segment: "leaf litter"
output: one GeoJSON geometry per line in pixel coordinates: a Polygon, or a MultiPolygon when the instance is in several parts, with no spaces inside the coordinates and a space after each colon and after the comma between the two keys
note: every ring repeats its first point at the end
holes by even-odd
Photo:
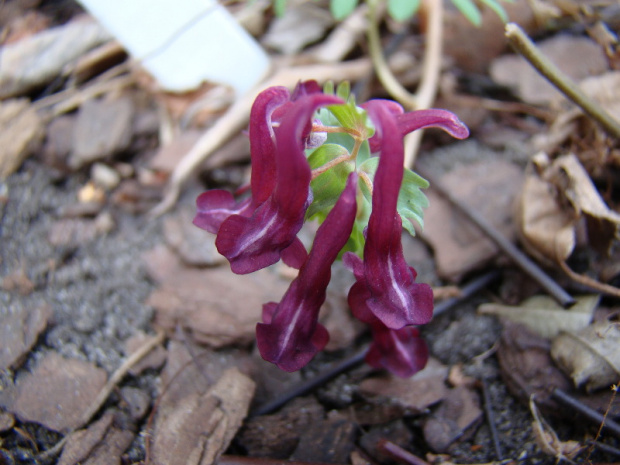
{"type": "MultiPolygon", "coordinates": [[[[21,308],[5,328],[0,400],[6,412],[2,457],[25,449],[16,438],[30,436],[40,447],[51,448],[53,441],[40,430],[26,431],[37,423],[55,431],[83,427],[70,415],[57,415],[46,405],[60,387],[85,377],[99,382],[84,395],[92,401],[107,378],[136,347],[148,343],[153,308],[155,324],[167,330],[167,351],[160,347],[133,368],[96,420],[70,436],[59,463],[137,462],[144,459],[144,441],[135,434],[147,412],[156,419],[147,433],[153,434],[150,452],[163,463],[214,463],[237,436],[231,451],[239,454],[241,443],[249,455],[314,460],[313,450],[324,450],[323,460],[360,461],[360,444],[374,448],[385,438],[422,456],[429,449],[448,452],[452,463],[493,460],[487,428],[480,425],[482,413],[476,387],[481,379],[491,383],[491,402],[498,411],[500,438],[509,454],[544,462],[533,440],[542,437],[553,451],[569,455],[546,426],[530,428],[528,409],[511,401],[506,387],[527,405],[533,392],[544,408],[558,409],[550,394],[553,388],[581,393],[553,362],[549,351],[562,337],[580,341],[590,358],[578,366],[561,366],[592,393],[581,395],[603,413],[608,406],[595,381],[603,377],[607,387],[618,374],[616,360],[602,346],[616,343],[613,323],[599,327],[589,340],[577,327],[589,324],[594,297],[567,311],[547,304],[564,331],[553,343],[506,321],[496,349],[497,325],[491,318],[474,315],[476,303],[459,306],[456,312],[441,315],[427,331],[438,360],[412,380],[397,380],[363,370],[340,376],[332,385],[345,387],[298,399],[277,413],[244,420],[252,404],[270,400],[339,358],[364,337],[342,317],[344,289],[332,289],[324,323],[339,340],[304,373],[283,376],[250,352],[262,302],[278,299],[287,283],[271,269],[254,282],[232,278],[206,237],[198,238],[186,223],[193,196],[182,197],[186,207],[161,220],[146,222],[143,213],[161,198],[164,183],[174,166],[174,153],[153,164],[153,155],[159,144],[156,131],[170,123],[201,134],[223,108],[214,91],[199,117],[193,117],[192,97],[184,97],[186,114],[145,126],[136,122],[145,115],[144,102],[164,96],[147,92],[134,75],[122,83],[109,78],[92,85],[89,81],[64,101],[52,92],[36,109],[52,108],[53,116],[75,108],[78,114],[51,119],[42,156],[38,152],[42,123],[29,123],[23,142],[8,158],[7,202],[0,205],[3,231],[1,308],[21,308]],[[115,119],[92,138],[88,130],[116,112],[125,123],[114,129],[115,119]],[[446,378],[447,364],[462,367],[462,376],[446,378]],[[20,268],[27,286],[10,286],[20,268]],[[118,91],[129,82],[140,84],[120,96],[120,107],[118,91]],[[355,426],[366,422],[367,433],[362,438],[355,426]],[[498,366],[485,360],[497,350],[498,366]],[[103,164],[89,172],[93,159],[103,164]],[[426,435],[413,441],[412,431],[426,435]]],[[[617,147],[594,128],[579,113],[569,109],[558,116],[557,133],[546,144],[549,161],[534,176],[506,149],[491,160],[476,152],[470,169],[458,167],[443,179],[514,241],[516,220],[510,204],[522,182],[539,182],[523,204],[540,207],[531,217],[556,223],[543,223],[538,241],[525,242],[529,250],[557,266],[556,236],[569,224],[559,257],[569,262],[576,252],[595,250],[601,254],[616,247],[617,201],[604,167],[617,166],[617,147]],[[590,242],[581,239],[583,222],[590,242]]],[[[436,223],[436,231],[450,233],[439,242],[426,230],[437,264],[425,268],[431,282],[460,284],[476,270],[507,265],[494,247],[470,247],[488,240],[445,204],[444,218],[436,223]]],[[[450,58],[477,56],[472,68],[484,73],[486,63],[506,49],[488,27],[469,42],[459,41],[466,51],[447,48],[450,58]]],[[[587,78],[582,85],[601,89],[601,98],[613,115],[615,80],[604,75],[587,78]]],[[[93,54],[85,68],[70,67],[71,82],[79,83],[109,54],[93,54]]],[[[334,74],[361,38],[358,32],[352,32],[346,50],[331,51],[334,74]]],[[[324,37],[328,22],[316,29],[316,37],[294,45],[302,61],[320,53],[304,44],[324,37]]],[[[480,112],[479,125],[495,118],[496,127],[513,127],[516,117],[480,112]]],[[[533,30],[532,11],[517,2],[514,12],[533,30]]],[[[220,166],[239,161],[243,148],[222,152],[220,166]]],[[[461,79],[459,92],[470,92],[477,82],[474,75],[461,79]]],[[[542,317],[525,302],[519,308],[533,314],[533,324],[542,317]]],[[[575,428],[572,437],[583,439],[582,429],[575,428]]],[[[58,405],[77,400],[59,396],[58,405]]],[[[576,72],[590,74],[593,68],[583,67],[576,72]]],[[[174,149],[187,152],[192,142],[174,149]]],[[[496,304],[501,313],[515,310],[496,304]]],[[[77,415],[85,406],[69,407],[77,415]]],[[[153,104],[146,104],[151,114],[157,114],[153,104]]],[[[291,45],[283,34],[279,44],[291,45]]],[[[508,269],[504,281],[515,273],[508,269]]],[[[442,203],[437,197],[430,208],[442,203]]]]}

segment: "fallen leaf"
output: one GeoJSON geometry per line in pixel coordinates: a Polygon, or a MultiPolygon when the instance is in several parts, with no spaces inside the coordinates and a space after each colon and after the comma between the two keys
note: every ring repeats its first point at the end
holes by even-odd
{"type": "MultiPolygon", "coordinates": [[[[153,349],[144,357],[130,368],[129,373],[135,376],[147,369],[158,369],[166,362],[166,350],[162,345],[158,345],[153,349]]],[[[124,350],[124,355],[129,356],[157,336],[150,336],[138,330],[138,332],[125,341],[124,350]]]]}
{"type": "Polygon", "coordinates": [[[449,390],[445,383],[448,375],[448,368],[432,357],[424,369],[408,379],[398,378],[388,374],[365,379],[360,385],[360,392],[370,403],[390,403],[398,405],[407,413],[420,413],[444,399],[448,395],[449,390]]]}
{"type": "Polygon", "coordinates": [[[69,164],[76,169],[96,161],[108,158],[127,149],[131,141],[133,124],[134,108],[132,100],[128,97],[121,97],[116,99],[89,99],[81,105],[77,117],[73,135],[73,146],[69,160],[69,164]]]}
{"type": "Polygon", "coordinates": [[[235,275],[227,268],[196,269],[184,266],[176,256],[164,246],[160,246],[145,255],[147,268],[152,277],[160,283],[160,287],[151,293],[147,301],[156,311],[155,324],[160,327],[173,330],[179,325],[188,330],[197,341],[217,348],[234,343],[246,344],[253,341],[256,323],[261,319],[262,305],[270,301],[278,301],[285,292],[286,283],[278,279],[276,275],[268,270],[261,270],[250,275],[235,275]]]}
{"type": "Polygon", "coordinates": [[[327,418],[312,422],[304,429],[299,442],[295,450],[289,459],[290,461],[329,463],[347,463],[350,455],[353,451],[355,438],[357,431],[356,424],[344,417],[338,411],[332,411],[328,413],[327,418]]]}
{"type": "Polygon", "coordinates": [[[103,439],[106,433],[112,425],[114,420],[114,414],[111,412],[105,412],[101,418],[92,424],[86,429],[79,430],[72,433],[68,438],[58,462],[58,465],[75,465],[87,459],[93,450],[103,439]]]}
{"type": "Polygon", "coordinates": [[[32,308],[23,307],[22,305],[2,305],[0,308],[0,319],[2,323],[0,326],[0,339],[2,342],[0,345],[0,370],[5,370],[17,368],[21,361],[29,352],[35,344],[39,336],[45,329],[52,314],[52,309],[48,306],[44,306],[32,308]]]}
{"type": "Polygon", "coordinates": [[[551,399],[550,395],[556,387],[569,392],[571,388],[571,382],[554,363],[549,352],[551,346],[551,342],[533,333],[523,326],[506,320],[503,324],[503,328],[497,351],[497,355],[502,376],[510,392],[524,403],[528,403],[531,396],[535,395],[537,401],[547,409],[553,411],[561,410],[560,406],[551,399]]]}
{"type": "MultiPolygon", "coordinates": [[[[564,34],[559,34],[537,44],[542,54],[568,76],[577,82],[589,76],[600,74],[608,70],[608,63],[604,53],[599,45],[591,39],[586,37],[580,37],[564,34]]],[[[560,92],[544,78],[521,56],[505,55],[494,60],[490,68],[491,77],[498,83],[512,88],[523,101],[533,104],[547,104],[556,99],[560,92]]]]}
{"type": "Polygon", "coordinates": [[[436,452],[445,452],[452,443],[457,440],[464,439],[467,433],[473,433],[475,425],[479,423],[482,417],[482,411],[480,408],[480,402],[477,393],[464,386],[460,386],[450,390],[445,398],[433,416],[429,416],[426,420],[423,427],[424,437],[428,445],[436,452]]]}
{"type": "Polygon", "coordinates": [[[165,218],[163,227],[165,239],[168,245],[175,250],[184,262],[189,265],[198,266],[214,266],[225,262],[226,258],[219,253],[215,245],[215,235],[206,233],[192,223],[194,211],[189,209],[181,209],[175,214],[165,218]]]}
{"type": "MultiPolygon", "coordinates": [[[[0,180],[5,179],[19,168],[24,160],[38,149],[42,140],[44,133],[43,121],[27,99],[12,99],[0,103],[0,180]]],[[[0,46],[0,57],[2,55],[0,46]]]]}
{"type": "Polygon", "coordinates": [[[274,414],[252,417],[247,420],[236,441],[247,451],[249,456],[258,457],[268,457],[276,459],[287,459],[293,453],[306,429],[313,423],[320,422],[324,416],[324,409],[313,396],[308,397],[299,397],[294,399],[280,410],[274,414]]]}
{"type": "Polygon", "coordinates": [[[0,47],[0,55],[2,59],[0,69],[0,99],[24,94],[51,81],[60,74],[64,67],[75,60],[88,50],[111,39],[110,35],[104,28],[94,21],[83,16],[62,26],[49,29],[14,43],[0,47]]]}
{"type": "MultiPolygon", "coordinates": [[[[457,281],[466,273],[483,266],[495,257],[499,251],[496,245],[475,226],[456,211],[446,200],[434,193],[431,186],[427,193],[430,204],[424,215],[424,229],[420,233],[424,239],[430,243],[435,253],[438,276],[453,282],[457,281]]],[[[497,160],[486,162],[479,162],[458,167],[440,178],[441,183],[451,189],[452,194],[474,209],[507,237],[512,238],[516,236],[512,222],[511,205],[522,183],[523,175],[522,170],[516,165],[506,161],[497,160]]]]}
{"type": "Polygon", "coordinates": [[[572,206],[574,210],[573,215],[578,217],[585,216],[587,220],[588,232],[588,239],[591,246],[602,253],[608,253],[611,244],[616,237],[620,223],[620,214],[610,210],[601,197],[590,177],[574,154],[568,154],[557,157],[545,174],[545,178],[554,184],[561,194],[572,206]]]}
{"type": "Polygon", "coordinates": [[[553,186],[535,173],[530,172],[526,176],[521,192],[518,196],[516,204],[515,220],[521,241],[528,252],[540,261],[550,265],[557,263],[558,259],[565,260],[569,257],[575,246],[574,218],[566,211],[562,209],[556,198],[556,192],[553,186]]]}
{"type": "Polygon", "coordinates": [[[74,359],[66,359],[53,351],[44,356],[31,372],[18,376],[15,387],[16,395],[13,404],[7,409],[14,413],[23,421],[29,421],[39,423],[52,430],[60,432],[81,426],[82,415],[86,412],[99,393],[106,381],[107,375],[105,371],[87,362],[74,359]]]}
{"type": "Polygon", "coordinates": [[[478,312],[482,314],[489,314],[508,319],[516,323],[523,324],[530,330],[542,337],[550,339],[555,337],[562,331],[577,331],[588,326],[592,320],[594,312],[598,305],[600,299],[600,295],[591,295],[576,297],[576,304],[566,310],[548,295],[530,297],[517,306],[511,306],[493,303],[486,303],[478,306],[478,312]]]}
{"type": "Polygon", "coordinates": [[[594,324],[577,332],[565,332],[559,335],[553,342],[551,349],[551,355],[558,365],[570,376],[577,387],[585,386],[586,390],[590,392],[600,388],[607,387],[617,382],[620,377],[620,329],[617,322],[603,321],[594,324]]]}
{"type": "Polygon", "coordinates": [[[226,449],[236,434],[247,413],[254,391],[254,382],[235,368],[231,368],[225,372],[215,385],[202,395],[194,394],[186,397],[172,410],[158,415],[153,443],[153,461],[164,465],[213,465],[226,449]]]}
{"type": "Polygon", "coordinates": [[[295,2],[287,5],[287,8],[282,16],[273,20],[267,32],[262,38],[262,44],[279,51],[286,55],[292,55],[299,52],[307,45],[317,41],[323,37],[327,29],[333,25],[334,20],[331,14],[324,9],[319,7],[315,4],[303,2],[295,2]]]}

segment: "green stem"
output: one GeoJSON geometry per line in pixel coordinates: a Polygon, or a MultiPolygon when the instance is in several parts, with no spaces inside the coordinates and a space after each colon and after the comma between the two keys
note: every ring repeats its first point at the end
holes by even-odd
{"type": "Polygon", "coordinates": [[[620,123],[612,117],[596,102],[590,98],[567,76],[544,56],[536,46],[518,25],[514,23],[508,23],[505,27],[505,35],[511,46],[520,54],[541,74],[578,106],[582,108],[585,113],[592,118],[602,126],[604,130],[614,137],[620,138],[620,123]]]}
{"type": "Polygon", "coordinates": [[[369,10],[369,21],[367,33],[369,52],[377,76],[384,87],[391,96],[409,110],[416,108],[416,100],[400,83],[393,74],[389,68],[382,51],[378,24],[379,20],[377,10],[377,0],[368,0],[369,10]]]}

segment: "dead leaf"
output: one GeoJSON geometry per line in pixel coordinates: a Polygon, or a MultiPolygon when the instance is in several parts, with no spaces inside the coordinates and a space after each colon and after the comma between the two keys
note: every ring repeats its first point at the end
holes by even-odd
{"type": "Polygon", "coordinates": [[[19,168],[24,160],[40,146],[44,132],[43,121],[27,99],[12,99],[0,103],[0,180],[5,179],[19,168]]]}
{"type": "Polygon", "coordinates": [[[52,315],[52,309],[48,306],[36,307],[32,309],[24,307],[20,305],[3,305],[0,309],[0,318],[2,322],[0,326],[0,366],[0,370],[5,370],[16,368],[36,343],[37,339],[43,330],[47,327],[48,321],[52,315]]]}
{"type": "Polygon", "coordinates": [[[590,177],[574,154],[568,154],[556,158],[545,174],[545,178],[554,184],[561,194],[573,207],[575,217],[585,216],[587,220],[589,244],[602,253],[607,253],[618,232],[618,226],[620,222],[620,214],[609,209],[602,199],[590,177]]]}
{"type": "Polygon", "coordinates": [[[216,347],[220,347],[234,343],[246,344],[253,341],[256,323],[261,319],[262,305],[270,301],[279,301],[286,288],[286,283],[278,279],[276,275],[268,270],[261,270],[250,275],[234,275],[229,268],[197,269],[184,266],[176,256],[164,246],[160,246],[145,255],[147,268],[151,275],[161,285],[148,297],[148,304],[154,307],[156,311],[155,325],[174,331],[178,324],[189,331],[197,341],[216,347]]]}
{"type": "Polygon", "coordinates": [[[163,227],[165,239],[169,246],[175,250],[180,256],[184,263],[195,266],[214,266],[225,262],[226,260],[218,251],[215,245],[215,235],[206,233],[192,223],[194,211],[186,208],[187,209],[180,209],[177,214],[171,215],[165,218],[163,227]]]}
{"type": "Polygon", "coordinates": [[[225,372],[215,385],[202,395],[194,394],[186,397],[172,410],[158,416],[153,446],[153,461],[165,465],[213,465],[226,449],[237,432],[248,411],[255,387],[253,381],[235,368],[231,368],[225,372]]]}
{"type": "Polygon", "coordinates": [[[570,391],[571,387],[570,381],[554,363],[549,353],[551,342],[531,332],[522,325],[508,321],[503,321],[503,328],[497,353],[502,376],[510,392],[524,403],[529,402],[530,396],[535,395],[538,402],[550,410],[559,411],[560,407],[549,397],[555,388],[570,391]]]}
{"type": "Polygon", "coordinates": [[[356,424],[346,418],[340,413],[336,411],[332,411],[327,414],[327,418],[312,422],[304,429],[299,442],[289,461],[329,463],[347,463],[349,457],[354,447],[354,443],[357,431],[356,424]]]}
{"type": "Polygon", "coordinates": [[[555,188],[535,173],[531,172],[526,175],[521,192],[517,199],[515,216],[521,241],[528,252],[539,260],[547,264],[556,264],[558,259],[565,260],[569,257],[575,246],[574,217],[562,209],[557,200],[555,188]]]}
{"type": "MultiPolygon", "coordinates": [[[[162,345],[157,345],[154,349],[149,352],[146,356],[130,368],[129,373],[135,376],[147,369],[158,369],[166,362],[166,350],[162,345]]],[[[124,353],[127,357],[142,347],[149,341],[158,336],[150,336],[138,330],[135,334],[125,341],[124,353]]]]}
{"type": "Polygon", "coordinates": [[[360,392],[370,403],[390,403],[398,405],[405,411],[411,413],[420,413],[442,400],[448,395],[449,391],[445,383],[448,375],[448,368],[432,357],[424,369],[413,376],[405,379],[395,377],[389,374],[365,379],[360,385],[360,392]]]}
{"type": "Polygon", "coordinates": [[[593,391],[599,388],[607,387],[616,382],[620,376],[620,329],[618,323],[605,321],[596,323],[578,332],[565,332],[559,335],[553,342],[551,349],[551,355],[556,362],[566,373],[570,375],[577,387],[585,386],[587,391],[593,391]]]}
{"type": "Polygon", "coordinates": [[[555,457],[558,463],[563,459],[572,460],[581,452],[586,448],[576,441],[561,441],[553,429],[540,413],[534,401],[534,396],[530,400],[530,410],[534,418],[533,427],[534,435],[537,443],[543,452],[548,455],[555,457]]]}
{"type": "MultiPolygon", "coordinates": [[[[538,44],[540,51],[569,77],[576,81],[580,80],[589,76],[600,74],[608,70],[608,64],[605,55],[600,46],[590,38],[559,34],[538,44]]],[[[533,104],[548,104],[558,96],[559,92],[544,78],[521,56],[506,55],[497,59],[491,64],[490,71],[491,76],[497,83],[513,88],[518,95],[523,101],[533,104]]]]}
{"type": "Polygon", "coordinates": [[[473,433],[475,425],[479,423],[483,414],[480,408],[480,402],[477,393],[464,386],[461,386],[450,390],[448,394],[433,416],[428,417],[424,424],[423,430],[425,439],[428,445],[436,452],[445,452],[454,441],[464,439],[467,433],[473,433]]]}
{"type": "Polygon", "coordinates": [[[115,99],[88,99],[81,105],[77,117],[73,135],[73,147],[69,160],[69,164],[76,169],[98,160],[108,158],[127,149],[133,135],[134,104],[129,97],[122,97],[115,99]]]}
{"type": "MultiPolygon", "coordinates": [[[[477,228],[454,210],[446,200],[434,193],[431,186],[427,194],[430,204],[429,208],[425,211],[424,228],[421,232],[422,237],[430,243],[434,249],[438,276],[451,281],[457,281],[466,273],[486,264],[498,254],[499,248],[477,228]]],[[[450,187],[452,194],[477,211],[507,237],[512,238],[515,234],[512,222],[511,205],[522,183],[523,175],[521,168],[507,161],[497,160],[486,162],[480,162],[458,167],[441,177],[441,184],[450,187]]]]}
{"type": "Polygon", "coordinates": [[[594,312],[598,305],[600,299],[600,295],[591,295],[576,297],[576,303],[570,309],[565,309],[549,296],[544,295],[530,297],[517,306],[511,306],[493,303],[486,303],[478,306],[478,312],[482,314],[489,314],[508,319],[516,323],[522,324],[532,331],[542,337],[550,339],[555,337],[562,331],[577,331],[588,326],[592,320],[594,312]]]}
{"type": "Polygon", "coordinates": [[[82,417],[91,405],[106,382],[107,375],[105,371],[87,362],[74,359],[67,359],[54,352],[50,352],[37,364],[31,373],[25,373],[17,378],[15,400],[8,410],[12,411],[23,421],[30,421],[39,423],[54,431],[63,431],[81,426],[82,417]]]}
{"type": "Polygon", "coordinates": [[[1,63],[0,68],[0,99],[21,95],[52,80],[60,74],[65,65],[72,62],[90,49],[111,39],[110,34],[99,24],[83,16],[62,26],[49,29],[19,41],[0,48],[1,63]]]}
{"type": "Polygon", "coordinates": [[[301,2],[289,2],[283,16],[273,20],[267,32],[262,39],[263,45],[279,51],[286,55],[292,55],[300,51],[307,45],[317,41],[323,37],[327,29],[333,25],[334,21],[332,16],[329,12],[313,3],[301,2]]]}
{"type": "Polygon", "coordinates": [[[75,431],[69,437],[63,449],[62,455],[59,457],[58,465],[75,465],[87,459],[93,450],[103,439],[106,433],[111,427],[114,420],[114,414],[111,412],[106,412],[101,418],[92,424],[86,429],[75,431]]]}

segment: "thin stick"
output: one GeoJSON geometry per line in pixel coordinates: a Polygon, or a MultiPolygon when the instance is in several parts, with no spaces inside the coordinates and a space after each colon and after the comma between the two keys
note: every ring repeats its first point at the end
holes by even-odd
{"type": "MultiPolygon", "coordinates": [[[[417,110],[430,108],[433,104],[438,90],[441,68],[443,44],[443,0],[427,0],[428,10],[428,28],[425,52],[422,64],[422,74],[420,84],[415,95],[416,105],[415,109],[417,110]]],[[[409,134],[405,138],[405,167],[413,168],[424,132],[422,129],[409,134]]]]}
{"type": "Polygon", "coordinates": [[[367,33],[369,52],[373,65],[375,71],[379,80],[387,92],[405,108],[411,110],[417,107],[417,103],[415,97],[406,89],[401,85],[392,72],[389,67],[382,51],[379,30],[379,24],[378,4],[377,0],[372,0],[368,2],[369,6],[369,21],[367,33]]]}
{"type": "Polygon", "coordinates": [[[510,45],[520,54],[542,75],[571,100],[576,104],[583,109],[583,111],[601,125],[605,131],[615,138],[620,138],[620,123],[616,120],[596,102],[590,98],[580,89],[578,85],[574,82],[544,56],[536,46],[518,25],[514,23],[508,23],[505,27],[505,35],[510,45]]]}
{"type": "Polygon", "coordinates": [[[394,443],[385,439],[380,439],[377,444],[377,449],[388,455],[395,461],[408,465],[428,465],[430,464],[426,461],[406,450],[394,443]]]}
{"type": "Polygon", "coordinates": [[[486,381],[482,380],[482,389],[484,401],[484,405],[485,415],[490,429],[497,460],[501,461],[503,459],[503,455],[499,438],[497,430],[495,423],[495,419],[490,395],[488,385],[486,381]]]}
{"type": "Polygon", "coordinates": [[[128,357],[119,368],[115,371],[106,384],[100,391],[96,398],[91,404],[88,410],[84,412],[78,425],[67,432],[64,438],[52,448],[37,456],[37,460],[42,461],[58,454],[62,449],[72,433],[81,428],[90,421],[95,414],[100,409],[116,386],[124,377],[130,369],[158,345],[164,341],[165,333],[159,330],[155,337],[146,343],[128,357]]]}
{"type": "Polygon", "coordinates": [[[419,174],[427,179],[436,190],[453,205],[459,209],[473,223],[482,231],[507,255],[526,273],[535,280],[561,305],[566,308],[574,304],[575,300],[539,267],[523,253],[509,240],[483,217],[463,202],[451,194],[448,189],[442,187],[440,183],[435,180],[431,174],[423,170],[418,169],[419,174]]]}
{"type": "Polygon", "coordinates": [[[594,424],[601,425],[601,429],[604,427],[607,431],[615,436],[620,438],[620,424],[619,424],[605,415],[603,415],[574,398],[570,396],[560,389],[557,388],[552,391],[552,397],[564,405],[569,407],[581,414],[585,418],[594,424]]]}
{"type": "Polygon", "coordinates": [[[277,410],[292,399],[306,394],[323,385],[337,376],[359,365],[363,362],[365,356],[368,349],[369,348],[365,347],[350,357],[334,365],[323,372],[312,378],[302,382],[273,400],[268,402],[251,412],[250,416],[254,417],[271,413],[277,410]]]}

